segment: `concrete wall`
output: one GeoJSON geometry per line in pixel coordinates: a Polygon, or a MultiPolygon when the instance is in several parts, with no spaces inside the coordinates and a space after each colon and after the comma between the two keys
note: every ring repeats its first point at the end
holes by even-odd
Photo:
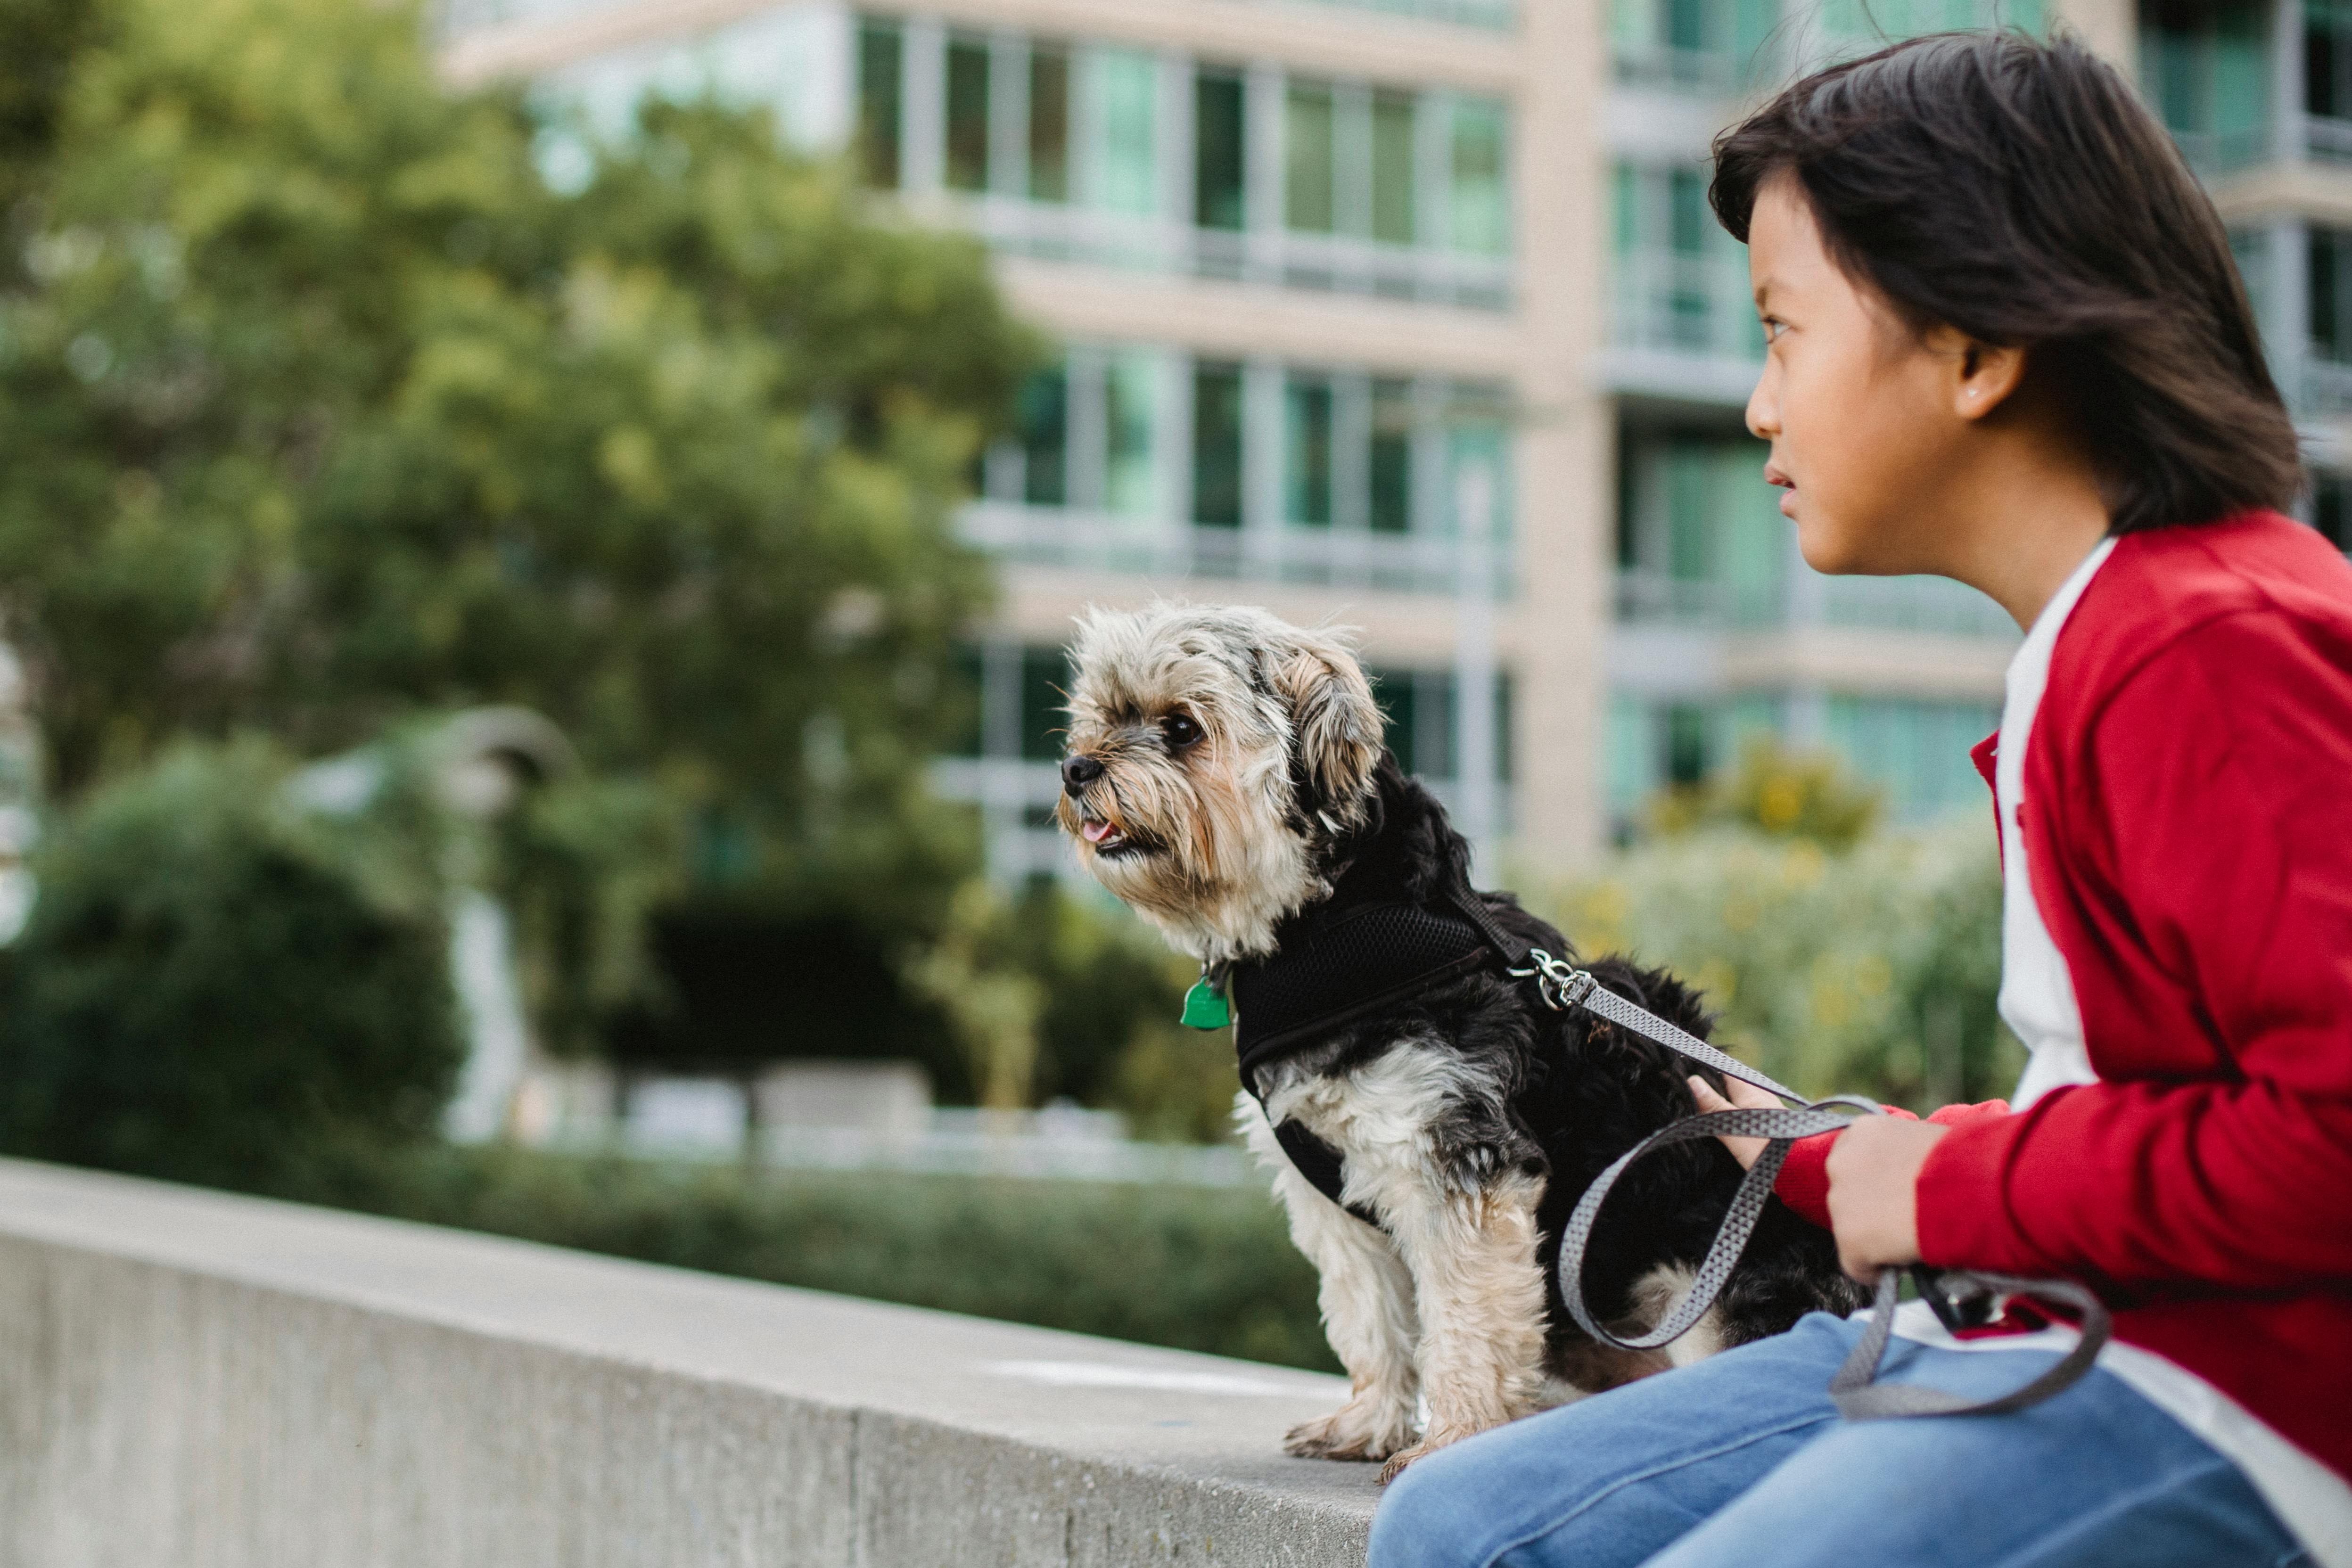
{"type": "Polygon", "coordinates": [[[1223,1563],[1323,1568],[1359,1563],[1377,1490],[1372,1468],[1282,1458],[1281,1432],[1345,1396],[1334,1378],[660,1269],[495,1239],[0,1160],[0,1568],[494,1568],[761,1564],[765,1568],[1223,1563]]]}

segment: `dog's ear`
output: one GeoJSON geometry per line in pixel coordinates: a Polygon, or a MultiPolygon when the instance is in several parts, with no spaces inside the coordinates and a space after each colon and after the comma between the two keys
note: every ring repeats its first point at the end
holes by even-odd
{"type": "Polygon", "coordinates": [[[1361,821],[1363,799],[1383,748],[1383,721],[1360,667],[1346,645],[1336,638],[1301,632],[1270,652],[1271,681],[1289,707],[1293,732],[1293,773],[1302,811],[1335,829],[1352,827],[1361,821]]]}

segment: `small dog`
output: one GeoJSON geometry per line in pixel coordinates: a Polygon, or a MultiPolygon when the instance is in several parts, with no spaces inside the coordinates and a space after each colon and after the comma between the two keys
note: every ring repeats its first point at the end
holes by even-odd
{"type": "MultiPolygon", "coordinates": [[[[1772,1202],[1717,1303],[1692,1332],[1658,1353],[1623,1353],[1584,1335],[1565,1312],[1555,1277],[1559,1228],[1591,1178],[1642,1137],[1694,1110],[1681,1058],[1580,1011],[1551,1011],[1531,986],[1488,964],[1376,1012],[1327,1029],[1259,1071],[1236,1101],[1236,1116],[1286,1207],[1293,1239],[1319,1269],[1321,1315],[1354,1391],[1343,1407],[1287,1434],[1291,1455],[1387,1461],[1383,1480],[1420,1455],[1536,1410],[1786,1329],[1809,1310],[1853,1311],[1863,1298],[1839,1270],[1832,1238],[1772,1202]],[[1318,1186],[1295,1151],[1301,1128],[1341,1162],[1318,1186]]],[[[1510,936],[1566,956],[1562,936],[1504,894],[1466,893],[1467,848],[1435,800],[1386,752],[1381,711],[1344,636],[1297,630],[1260,610],[1163,604],[1133,613],[1091,612],[1080,621],[1058,819],[1094,875],[1215,976],[1270,960],[1307,926],[1366,904],[1440,905],[1458,888],[1510,936]]],[[[1724,1147],[1709,1140],[1654,1152],[1622,1178],[1590,1245],[1584,1279],[1592,1311],[1621,1335],[1654,1325],[1687,1289],[1742,1173],[1724,1147]]],[[[1608,957],[1588,966],[1601,983],[1702,1037],[1710,1021],[1695,993],[1665,974],[1608,957]]]]}

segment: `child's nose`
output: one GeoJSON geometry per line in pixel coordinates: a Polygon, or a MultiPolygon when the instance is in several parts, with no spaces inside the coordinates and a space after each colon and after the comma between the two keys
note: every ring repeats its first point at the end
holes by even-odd
{"type": "Polygon", "coordinates": [[[1746,406],[1745,422],[1749,432],[1759,439],[1771,440],[1779,435],[1780,425],[1778,402],[1777,370],[1773,361],[1768,359],[1746,406]]]}

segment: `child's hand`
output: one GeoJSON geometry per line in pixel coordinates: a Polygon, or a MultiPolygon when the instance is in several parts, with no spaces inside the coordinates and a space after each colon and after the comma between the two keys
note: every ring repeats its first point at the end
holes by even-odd
{"type": "Polygon", "coordinates": [[[1919,1262],[1916,1197],[1917,1177],[1934,1145],[1950,1130],[1940,1124],[1865,1115],[1853,1121],[1835,1138],[1827,1161],[1829,1210],[1844,1272],[1864,1283],[1874,1283],[1882,1268],[1919,1262]]]}
{"type": "MultiPolygon", "coordinates": [[[[1726,1078],[1729,1099],[1713,1090],[1703,1078],[1693,1074],[1687,1081],[1695,1103],[1701,1113],[1713,1113],[1741,1109],[1782,1109],[1783,1103],[1772,1093],[1739,1080],[1726,1078]]],[[[1719,1135],[1719,1140],[1745,1169],[1752,1167],[1767,1145],[1767,1138],[1719,1135]]]]}

